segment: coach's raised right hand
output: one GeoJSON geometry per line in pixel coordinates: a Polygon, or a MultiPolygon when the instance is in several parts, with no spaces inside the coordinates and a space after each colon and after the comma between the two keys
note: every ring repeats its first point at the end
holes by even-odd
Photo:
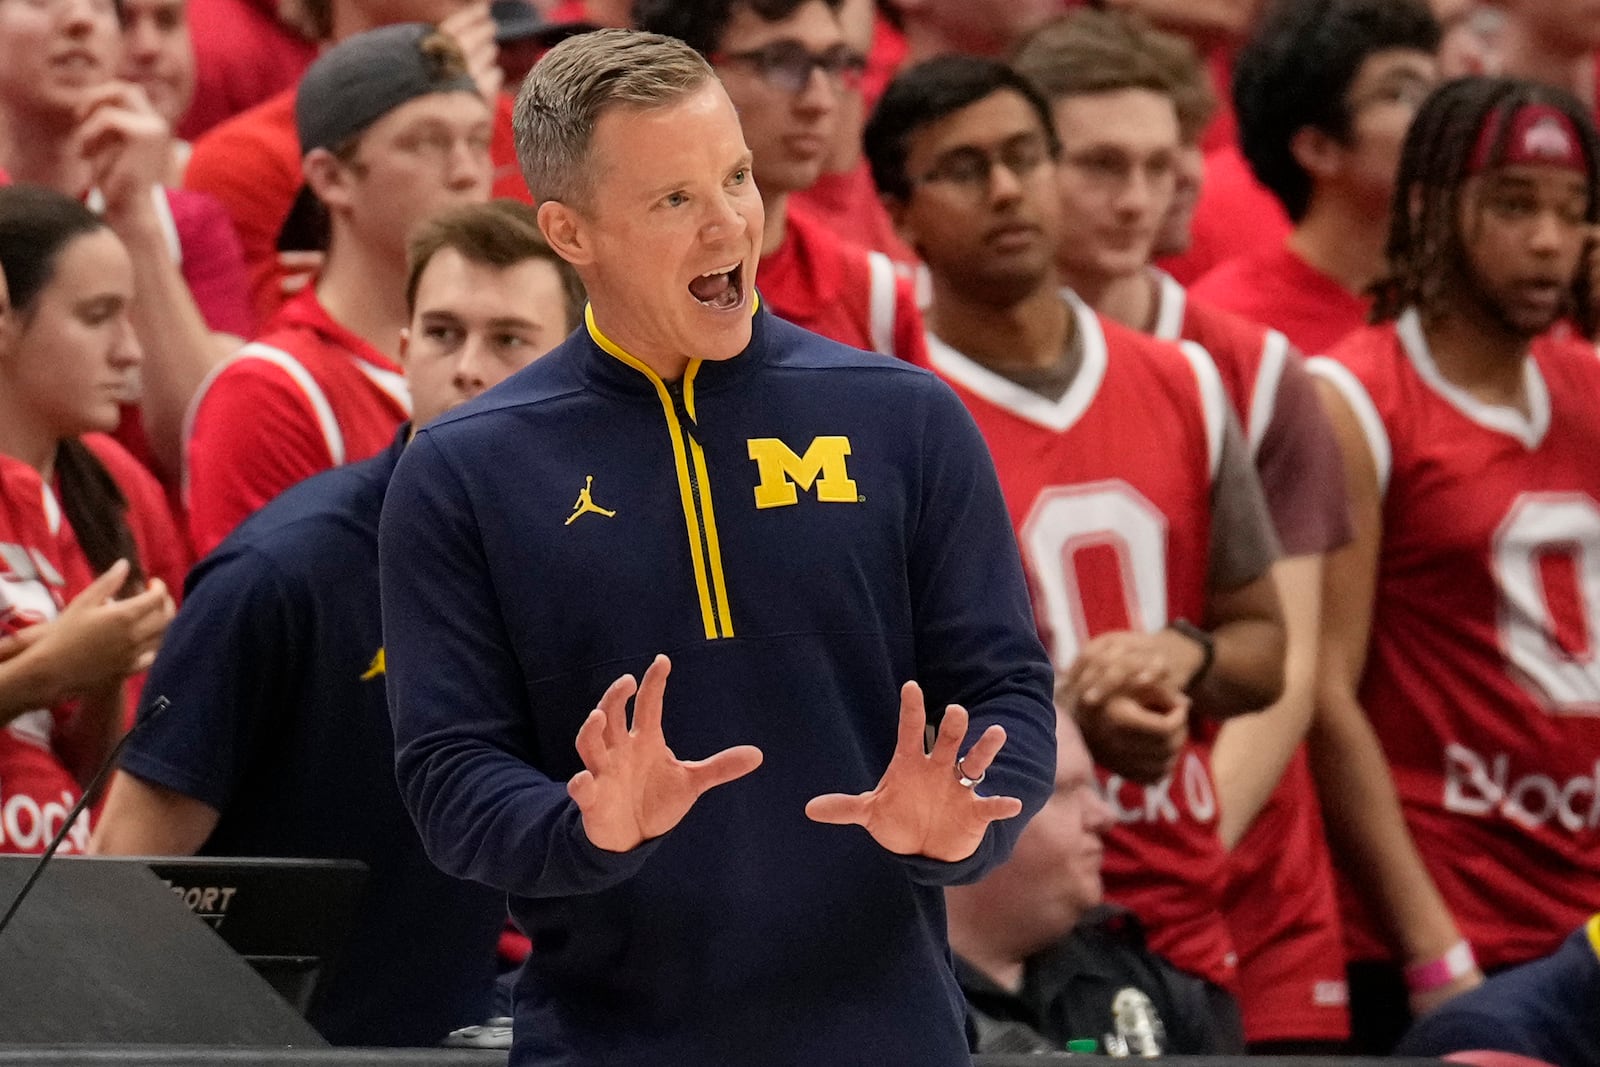
{"type": "Polygon", "coordinates": [[[580,810],[586,835],[597,848],[623,853],[674,828],[703,793],[748,774],[760,765],[764,755],[754,746],[735,746],[698,761],[679,761],[665,743],[661,722],[664,690],[671,663],[665,655],[657,655],[640,684],[629,674],[612,683],[578,732],[575,745],[586,769],[571,777],[567,790],[580,810]],[[632,726],[628,724],[628,700],[636,695],[632,726]]]}

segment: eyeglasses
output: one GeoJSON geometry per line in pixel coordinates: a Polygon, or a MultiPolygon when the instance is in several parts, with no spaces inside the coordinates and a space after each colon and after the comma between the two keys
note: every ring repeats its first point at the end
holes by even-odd
{"type": "Polygon", "coordinates": [[[1346,114],[1353,116],[1375,105],[1401,105],[1413,110],[1419,109],[1434,89],[1436,83],[1410,74],[1404,74],[1385,81],[1364,93],[1351,96],[1346,105],[1346,114]]]}
{"type": "Polygon", "coordinates": [[[782,40],[760,49],[734,53],[719,53],[711,57],[714,64],[734,62],[752,65],[758,76],[773,88],[792,94],[801,93],[810,82],[813,70],[821,70],[829,80],[840,87],[854,89],[859,87],[866,65],[865,57],[845,44],[835,45],[820,53],[813,53],[795,40],[782,40]]]}
{"type": "Polygon", "coordinates": [[[1027,180],[1055,157],[1055,149],[1042,135],[1027,134],[1008,140],[993,151],[965,145],[948,153],[933,167],[915,180],[915,184],[943,184],[970,196],[981,196],[988,191],[995,166],[1002,166],[1019,180],[1027,180]]]}
{"type": "Polygon", "coordinates": [[[1102,146],[1064,155],[1064,164],[1081,175],[1092,186],[1104,192],[1119,192],[1127,188],[1138,175],[1149,186],[1170,186],[1175,184],[1178,171],[1178,157],[1172,153],[1159,151],[1141,158],[1120,149],[1102,146]]]}

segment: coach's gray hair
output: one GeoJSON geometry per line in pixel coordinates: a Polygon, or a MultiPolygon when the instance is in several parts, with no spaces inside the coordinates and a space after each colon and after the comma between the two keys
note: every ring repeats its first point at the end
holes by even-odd
{"type": "Polygon", "coordinates": [[[537,205],[553,199],[576,206],[586,205],[592,177],[588,155],[594,131],[601,116],[614,106],[647,110],[675,103],[716,78],[711,68],[697,52],[675,38],[629,30],[606,29],[575,36],[560,43],[538,62],[522,85],[515,106],[513,122],[516,148],[522,172],[537,205]]]}

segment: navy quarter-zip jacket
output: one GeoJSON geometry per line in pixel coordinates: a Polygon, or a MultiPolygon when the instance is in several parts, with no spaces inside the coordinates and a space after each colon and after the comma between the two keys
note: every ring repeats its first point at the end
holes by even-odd
{"type": "Polygon", "coordinates": [[[421,431],[402,458],[384,502],[380,547],[386,665],[401,792],[432,858],[444,871],[503,889],[535,950],[517,990],[514,1065],[966,1065],[963,1007],[946,940],[942,885],[976,879],[1001,861],[1053,787],[1055,747],[1050,665],[1037,636],[1015,542],[988,451],[957,397],[930,373],[838,345],[758,310],[747,350],[727,362],[692,362],[680,383],[666,383],[590,325],[507,382],[421,431]],[[813,824],[803,808],[816,794],[872,790],[895,748],[900,684],[920,681],[932,710],[959,702],[972,713],[969,741],[994,722],[1009,734],[982,791],[1021,798],[1024,815],[992,825],[974,856],[957,864],[889,854],[859,828],[813,824]],[[681,759],[698,759],[735,744],[756,744],[766,757],[758,771],[704,795],[675,829],[624,854],[591,846],[564,783],[582,767],[573,739],[607,685],[663,651],[673,659],[662,718],[668,744],[681,759]]]}

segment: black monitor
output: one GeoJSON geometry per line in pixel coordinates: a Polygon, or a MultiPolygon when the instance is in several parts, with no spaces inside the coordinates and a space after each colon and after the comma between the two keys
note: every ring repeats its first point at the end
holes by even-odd
{"type": "Polygon", "coordinates": [[[351,860],[241,857],[137,857],[124,860],[145,865],[303,1015],[307,1011],[320,976],[337,955],[353,925],[369,869],[364,864],[351,860]]]}

